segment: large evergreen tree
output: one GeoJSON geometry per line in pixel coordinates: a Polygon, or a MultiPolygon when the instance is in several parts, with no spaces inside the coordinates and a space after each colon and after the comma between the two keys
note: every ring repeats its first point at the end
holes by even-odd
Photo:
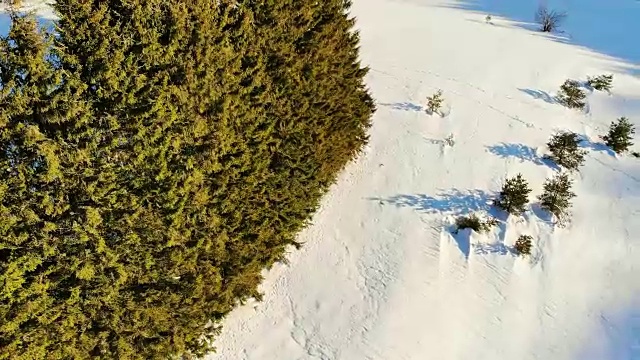
{"type": "Polygon", "coordinates": [[[209,350],[220,320],[239,302],[258,295],[261,270],[282,259],[287,245],[296,245],[295,234],[304,226],[339,170],[363,147],[374,105],[362,82],[366,71],[358,62],[358,35],[351,31],[354,21],[347,16],[349,1],[267,0],[263,1],[195,0],[59,0],[53,5],[59,17],[54,35],[38,30],[34,18],[13,13],[11,33],[0,42],[0,170],[4,176],[0,189],[0,358],[49,359],[85,358],[124,359],[166,358],[171,355],[201,355],[209,350]]]}

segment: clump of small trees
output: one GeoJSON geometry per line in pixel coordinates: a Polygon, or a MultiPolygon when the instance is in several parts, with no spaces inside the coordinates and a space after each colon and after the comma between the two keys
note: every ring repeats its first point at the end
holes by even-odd
{"type": "MultiPolygon", "coordinates": [[[[572,200],[576,195],[572,190],[573,183],[567,172],[560,172],[545,181],[543,185],[543,192],[537,197],[541,209],[547,212],[553,216],[557,225],[563,227],[569,223],[572,200]]],[[[494,206],[514,215],[520,215],[524,213],[529,200],[529,195],[532,191],[522,174],[518,174],[506,180],[498,197],[494,202],[494,206]]],[[[455,234],[464,229],[471,229],[478,233],[488,232],[500,222],[494,217],[482,217],[474,213],[474,214],[458,217],[455,221],[455,234]]],[[[529,235],[520,235],[516,241],[513,248],[516,254],[523,256],[531,254],[534,238],[529,235]]]]}
{"type": "MultiPolygon", "coordinates": [[[[541,208],[556,216],[560,225],[566,223],[568,210],[571,206],[570,200],[576,195],[571,191],[572,183],[568,173],[562,172],[551,178],[546,180],[543,186],[543,193],[538,196],[541,208]]],[[[514,177],[507,180],[503,186],[498,199],[494,201],[494,205],[510,214],[517,215],[523,214],[529,201],[528,197],[531,191],[527,182],[520,173],[514,177]]]]}

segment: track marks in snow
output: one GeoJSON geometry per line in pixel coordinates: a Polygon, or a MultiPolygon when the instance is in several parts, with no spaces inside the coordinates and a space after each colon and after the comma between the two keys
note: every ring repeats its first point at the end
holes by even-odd
{"type": "MultiPolygon", "coordinates": [[[[445,80],[474,90],[478,93],[490,99],[482,100],[475,97],[469,97],[468,94],[464,94],[448,87],[445,94],[445,101],[447,92],[458,96],[457,101],[473,101],[478,105],[489,109],[501,115],[510,120],[518,123],[528,128],[537,128],[533,123],[522,120],[519,115],[514,115],[495,106],[490,104],[489,101],[494,100],[496,96],[501,96],[512,101],[516,99],[509,95],[499,95],[489,92],[481,87],[468,82],[451,77],[443,76],[435,72],[422,70],[414,70],[405,68],[401,70],[425,75],[432,78],[445,80]]],[[[371,71],[391,78],[402,87],[409,100],[405,103],[390,104],[382,103],[380,105],[386,106],[390,105],[398,111],[398,105],[409,104],[412,111],[416,111],[420,109],[420,105],[416,105],[414,102],[420,103],[424,102],[424,99],[414,99],[415,95],[420,89],[412,89],[406,84],[412,82],[411,79],[394,75],[390,73],[372,68],[371,71]]],[[[529,106],[538,106],[530,102],[518,101],[522,104],[529,106]]],[[[434,91],[438,88],[432,86],[434,91]]],[[[418,83],[423,84],[422,79],[418,83]]],[[[454,107],[449,103],[450,108],[454,107]]]]}

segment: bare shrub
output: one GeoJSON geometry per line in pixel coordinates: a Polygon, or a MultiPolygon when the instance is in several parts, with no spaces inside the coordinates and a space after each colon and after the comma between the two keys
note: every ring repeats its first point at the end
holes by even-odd
{"type": "Polygon", "coordinates": [[[552,32],[556,31],[567,17],[567,13],[565,12],[555,10],[551,10],[542,4],[538,9],[535,15],[535,20],[540,26],[540,31],[545,32],[552,32]]]}

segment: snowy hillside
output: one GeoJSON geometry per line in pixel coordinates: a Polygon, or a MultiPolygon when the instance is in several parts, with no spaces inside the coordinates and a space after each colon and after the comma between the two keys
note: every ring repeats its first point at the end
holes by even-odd
{"type": "Polygon", "coordinates": [[[610,122],[623,115],[640,127],[640,81],[637,64],[640,3],[632,0],[591,0],[555,2],[569,13],[562,38],[544,36],[519,21],[532,19],[537,1],[485,0],[478,2],[441,2],[429,0],[355,0],[353,11],[362,34],[362,60],[372,68],[367,81],[378,103],[369,146],[359,160],[348,167],[324,202],[312,225],[300,237],[307,245],[300,251],[290,253],[290,263],[270,270],[263,286],[264,302],[241,307],[229,317],[210,360],[227,359],[263,360],[328,359],[354,360],[455,359],[558,359],[626,360],[640,358],[640,161],[630,156],[615,156],[600,144],[599,136],[605,134],[610,122]],[[554,227],[534,203],[545,179],[557,170],[542,158],[550,135],[561,128],[584,135],[583,147],[589,151],[585,165],[575,177],[573,221],[566,229],[554,227]],[[487,235],[452,235],[449,225],[455,216],[490,209],[488,202],[495,197],[505,179],[521,172],[533,187],[532,205],[521,220],[510,218],[487,235]],[[613,93],[589,92],[587,114],[568,109],[554,101],[554,94],[567,78],[584,81],[588,75],[614,73],[613,93]],[[425,98],[442,88],[450,113],[444,119],[424,113],[425,98]],[[529,259],[515,256],[511,247],[521,233],[534,236],[533,256],[529,259]],[[456,144],[447,148],[442,141],[452,133],[456,144]],[[485,23],[486,13],[493,14],[493,25],[485,23]]]}

